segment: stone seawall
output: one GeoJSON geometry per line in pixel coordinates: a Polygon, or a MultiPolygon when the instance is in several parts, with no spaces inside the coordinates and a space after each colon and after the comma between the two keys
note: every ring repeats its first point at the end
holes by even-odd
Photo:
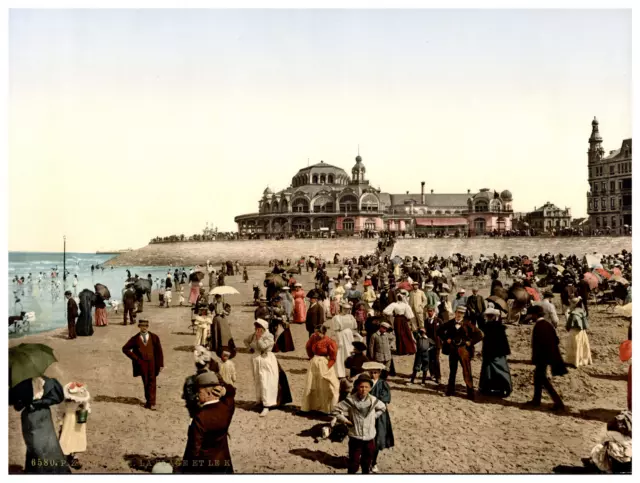
{"type": "Polygon", "coordinates": [[[541,253],[547,253],[568,255],[573,254],[580,256],[595,252],[606,254],[618,253],[625,248],[628,252],[632,250],[632,237],[560,237],[554,238],[522,237],[513,238],[477,238],[455,239],[399,239],[394,247],[393,256],[414,256],[427,258],[434,255],[447,257],[455,253],[460,253],[467,256],[472,255],[477,258],[480,254],[489,255],[496,254],[500,256],[522,255],[535,256],[541,253]]]}
{"type": "Polygon", "coordinates": [[[332,261],[335,254],[339,253],[341,258],[370,254],[374,253],[377,245],[377,239],[362,239],[358,238],[348,239],[334,239],[282,240],[257,240],[235,241],[166,243],[148,245],[140,249],[118,255],[106,262],[104,266],[163,266],[170,265],[191,266],[199,264],[205,264],[208,259],[213,264],[219,264],[228,260],[237,261],[245,265],[268,265],[269,260],[277,259],[284,260],[288,258],[294,260],[300,257],[313,255],[332,261]]]}

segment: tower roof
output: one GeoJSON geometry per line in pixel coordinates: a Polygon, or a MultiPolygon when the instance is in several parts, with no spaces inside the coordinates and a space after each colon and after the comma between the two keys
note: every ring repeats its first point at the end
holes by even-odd
{"type": "Polygon", "coordinates": [[[596,117],[594,117],[594,118],[591,124],[592,124],[592,132],[590,137],[589,140],[590,143],[598,142],[602,142],[602,138],[599,132],[599,123],[596,117]]]}

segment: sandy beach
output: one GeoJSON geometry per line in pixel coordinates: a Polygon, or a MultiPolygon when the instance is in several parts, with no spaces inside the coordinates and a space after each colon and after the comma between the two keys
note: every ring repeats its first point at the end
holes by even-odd
{"type": "MultiPolygon", "coordinates": [[[[551,403],[545,392],[541,409],[530,409],[523,406],[533,395],[533,366],[529,365],[531,326],[507,328],[512,353],[509,357],[514,391],[506,400],[480,397],[473,403],[463,397],[461,373],[458,377],[458,397],[444,398],[443,389],[428,381],[427,386],[407,386],[414,356],[395,357],[398,376],[389,379],[392,395],[390,411],[395,437],[395,448],[381,453],[379,464],[382,473],[550,473],[558,465],[579,466],[604,431],[606,422],[626,406],[626,377],[628,366],[618,360],[618,345],[626,339],[628,323],[620,317],[605,314],[603,307],[591,310],[589,334],[594,365],[570,370],[567,376],[552,380],[568,408],[566,415],[549,412],[551,403]]],[[[131,362],[121,353],[121,347],[138,329],[134,326],[122,326],[122,314],[110,313],[108,327],[96,327],[94,336],[66,341],[66,328],[9,341],[10,347],[23,342],[46,343],[53,348],[59,361],[48,373],[64,384],[73,380],[86,383],[93,399],[88,424],[88,452],[78,455],[83,466],[79,473],[148,473],[155,461],[182,458],[190,419],[181,399],[183,380],[194,371],[192,349],[195,337],[190,330],[190,312],[188,307],[159,308],[155,292],[151,303],[145,303],[144,317],[151,320],[150,330],[159,335],[163,346],[166,367],[158,379],[158,411],[144,410],[142,381],[132,378],[131,362]]],[[[304,348],[307,336],[304,326],[292,326],[296,352],[276,355],[288,377],[295,402],[262,418],[251,407],[255,398],[249,353],[243,348],[234,360],[238,374],[236,410],[230,429],[230,447],[235,471],[242,473],[346,473],[347,444],[313,440],[323,419],[295,414],[302,396],[308,363],[304,348]]],[[[226,298],[232,304],[231,325],[234,338],[239,346],[252,329],[254,307],[250,305],[252,282],[262,283],[266,267],[251,267],[249,283],[242,283],[240,276],[227,277],[227,284],[238,288],[240,295],[226,298]]],[[[26,450],[22,439],[19,413],[9,407],[9,471],[21,472],[26,450]]],[[[481,360],[477,356],[473,362],[474,383],[477,389],[481,360]]],[[[309,272],[297,277],[307,289],[313,284],[309,272]]],[[[448,375],[448,365],[444,355],[441,360],[444,381],[448,375]]],[[[561,326],[559,331],[563,344],[567,334],[561,326]]],[[[337,270],[330,266],[329,273],[333,276],[337,270]]],[[[458,285],[471,286],[460,279],[458,285]]],[[[487,285],[480,294],[487,295],[487,285]]]]}

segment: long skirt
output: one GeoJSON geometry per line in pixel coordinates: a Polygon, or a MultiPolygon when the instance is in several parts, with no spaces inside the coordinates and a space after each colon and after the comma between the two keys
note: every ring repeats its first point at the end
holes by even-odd
{"type": "Polygon", "coordinates": [[[582,366],[592,364],[592,360],[589,341],[586,331],[575,328],[571,328],[567,342],[567,347],[566,364],[575,366],[576,368],[582,366]]]}
{"type": "Polygon", "coordinates": [[[487,395],[506,397],[510,395],[512,391],[512,384],[510,372],[506,356],[502,356],[491,359],[485,359],[483,356],[479,386],[480,392],[487,395]]]}
{"type": "Polygon", "coordinates": [[[280,406],[293,402],[289,384],[288,379],[284,371],[278,363],[279,381],[278,386],[277,405],[280,406]]]}
{"type": "Polygon", "coordinates": [[[320,411],[328,414],[338,402],[340,384],[333,367],[328,367],[328,358],[323,356],[314,356],[310,363],[307,375],[307,379],[301,407],[302,412],[315,411],[320,411]]]}
{"type": "Polygon", "coordinates": [[[294,302],[293,321],[291,322],[301,324],[306,322],[307,307],[306,306],[303,298],[294,298],[294,302]]]}
{"type": "Polygon", "coordinates": [[[65,410],[63,418],[62,427],[59,439],[60,445],[64,455],[76,454],[77,453],[86,452],[87,446],[86,423],[77,423],[76,412],[79,404],[71,402],[65,402],[65,410]]]}
{"type": "Polygon", "coordinates": [[[408,321],[405,315],[396,315],[394,318],[394,329],[396,333],[396,337],[397,355],[412,355],[416,353],[416,346],[413,340],[408,321]]]}
{"type": "Polygon", "coordinates": [[[192,282],[191,287],[189,298],[189,303],[193,305],[194,304],[195,304],[199,296],[199,292],[200,286],[199,288],[199,283],[192,282]]]}
{"type": "Polygon", "coordinates": [[[53,424],[51,409],[47,407],[34,410],[24,409],[21,414],[22,430],[23,438],[27,449],[25,463],[25,473],[29,474],[36,473],[71,473],[69,466],[63,453],[53,424]]]}
{"type": "Polygon", "coordinates": [[[278,335],[276,340],[272,351],[275,353],[281,352],[283,353],[295,351],[294,344],[290,328],[286,328],[281,331],[278,335]]]}
{"type": "Polygon", "coordinates": [[[265,407],[277,406],[277,401],[279,381],[279,372],[277,359],[271,351],[263,355],[256,355],[253,359],[253,372],[255,385],[256,401],[261,403],[265,407]]]}
{"type": "Polygon", "coordinates": [[[108,324],[107,313],[106,308],[96,308],[95,311],[95,322],[96,326],[107,326],[108,324]]]}

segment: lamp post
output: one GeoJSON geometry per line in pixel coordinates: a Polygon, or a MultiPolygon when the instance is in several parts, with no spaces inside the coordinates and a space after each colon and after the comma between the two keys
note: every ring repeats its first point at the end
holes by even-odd
{"type": "Polygon", "coordinates": [[[66,282],[66,236],[67,235],[63,236],[63,282],[66,282]]]}

